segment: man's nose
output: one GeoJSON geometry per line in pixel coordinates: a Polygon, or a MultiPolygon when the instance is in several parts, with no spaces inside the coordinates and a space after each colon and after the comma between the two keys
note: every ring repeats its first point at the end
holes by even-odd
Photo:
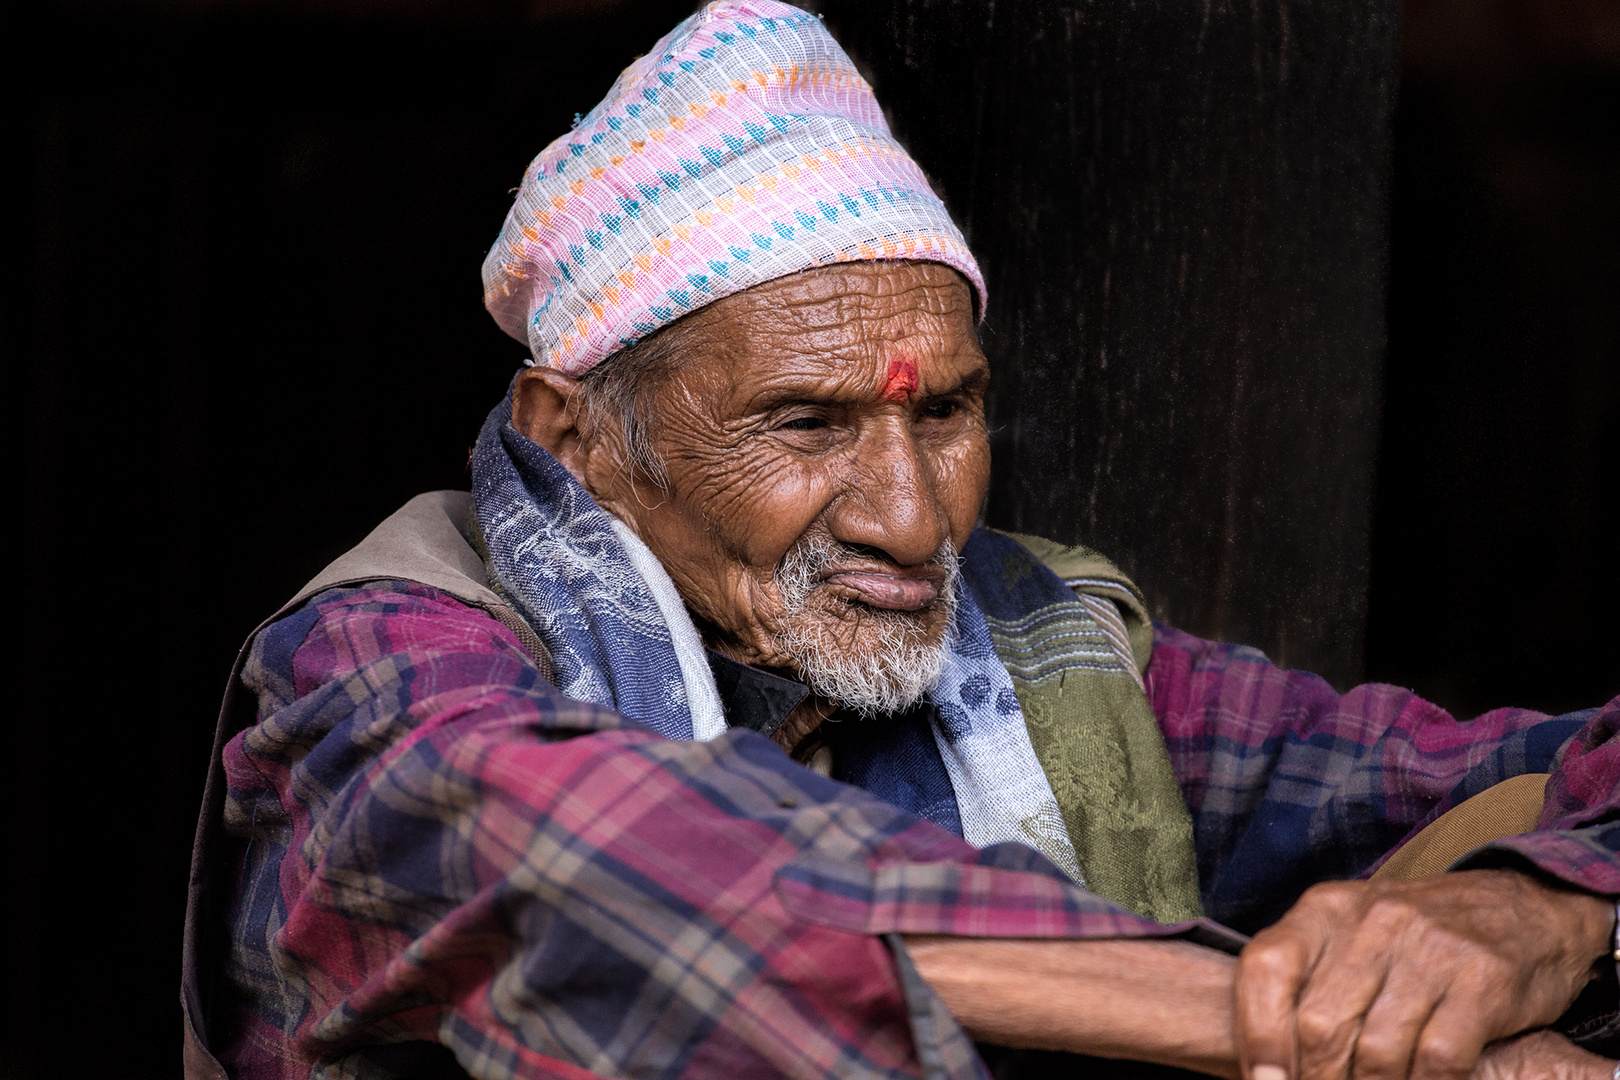
{"type": "Polygon", "coordinates": [[[929,463],[920,452],[905,420],[888,416],[866,431],[858,442],[848,483],[829,509],[828,526],[834,538],[844,543],[880,549],[897,564],[908,566],[925,563],[935,555],[948,536],[948,523],[936,497],[936,478],[929,463]]]}

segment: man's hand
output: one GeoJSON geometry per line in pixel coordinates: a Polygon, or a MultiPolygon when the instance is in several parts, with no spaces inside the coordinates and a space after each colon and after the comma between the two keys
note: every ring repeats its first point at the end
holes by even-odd
{"type": "Polygon", "coordinates": [[[1581,1049],[1562,1036],[1542,1029],[1488,1047],[1476,1066],[1470,1080],[1612,1080],[1616,1063],[1581,1049]]]}
{"type": "Polygon", "coordinates": [[[1235,1016],[1243,1074],[1249,1080],[1462,1080],[1470,1075],[1486,1044],[1556,1020],[1594,974],[1596,959],[1608,955],[1615,911],[1605,899],[1542,885],[1516,872],[1486,869],[1402,882],[1344,882],[1315,886],[1278,923],[1256,935],[1239,960],[1235,1016]]]}

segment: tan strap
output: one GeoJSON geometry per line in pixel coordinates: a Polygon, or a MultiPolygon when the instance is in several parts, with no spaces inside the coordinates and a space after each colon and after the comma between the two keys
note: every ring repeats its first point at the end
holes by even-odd
{"type": "Polygon", "coordinates": [[[1530,832],[1536,827],[1542,812],[1548,773],[1526,773],[1501,782],[1469,798],[1437,818],[1401,847],[1373,874],[1371,880],[1406,880],[1443,873],[1459,859],[1475,849],[1493,841],[1530,832]]]}
{"type": "Polygon", "coordinates": [[[327,589],[379,580],[403,580],[429,585],[491,615],[513,632],[546,679],[555,680],[554,667],[546,650],[529,624],[490,587],[484,562],[476,546],[476,526],[470,493],[454,491],[437,491],[418,495],[385,520],[357,545],[327,566],[272,618],[294,609],[310,597],[327,589]]]}
{"type": "Polygon", "coordinates": [[[487,604],[480,607],[513,632],[527,653],[547,680],[555,684],[556,676],[549,653],[532,628],[514,609],[503,604],[487,604]]]}

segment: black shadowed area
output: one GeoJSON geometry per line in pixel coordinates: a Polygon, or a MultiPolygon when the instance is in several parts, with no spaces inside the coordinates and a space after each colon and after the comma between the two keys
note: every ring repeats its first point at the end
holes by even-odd
{"type": "MultiPolygon", "coordinates": [[[[1598,704],[1620,690],[1617,548],[1620,462],[1620,22],[1607,0],[1274,0],[1190,5],[1149,0],[825,0],[819,9],[871,76],[895,123],[966,229],[989,277],[996,465],[988,521],[1100,547],[1136,577],[1161,617],[1194,633],[1244,641],[1344,686],[1366,676],[1403,682],[1464,715],[1504,703],[1558,710],[1598,704]]],[[[257,621],[413,493],[465,484],[468,446],[523,354],[481,310],[478,269],[527,161],[606,91],[619,69],[693,8],[690,0],[44,0],[0,7],[0,141],[8,186],[0,311],[18,540],[6,672],[24,687],[12,715],[6,806],[13,839],[6,917],[13,1009],[0,1077],[177,1076],[179,944],[187,862],[218,696],[237,646],[257,621]]],[[[997,1076],[1044,1068],[1042,1054],[999,1054],[997,1076]]]]}

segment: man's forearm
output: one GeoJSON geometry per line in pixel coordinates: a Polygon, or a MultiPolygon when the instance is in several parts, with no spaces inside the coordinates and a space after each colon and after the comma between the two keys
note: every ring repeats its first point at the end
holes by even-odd
{"type": "Polygon", "coordinates": [[[1135,940],[1044,941],[947,937],[909,937],[906,942],[918,971],[939,994],[966,1031],[975,1038],[1005,1046],[1059,1050],[1166,1064],[1226,1077],[1239,1075],[1232,1026],[1234,959],[1221,953],[1181,941],[1135,940]]]}

